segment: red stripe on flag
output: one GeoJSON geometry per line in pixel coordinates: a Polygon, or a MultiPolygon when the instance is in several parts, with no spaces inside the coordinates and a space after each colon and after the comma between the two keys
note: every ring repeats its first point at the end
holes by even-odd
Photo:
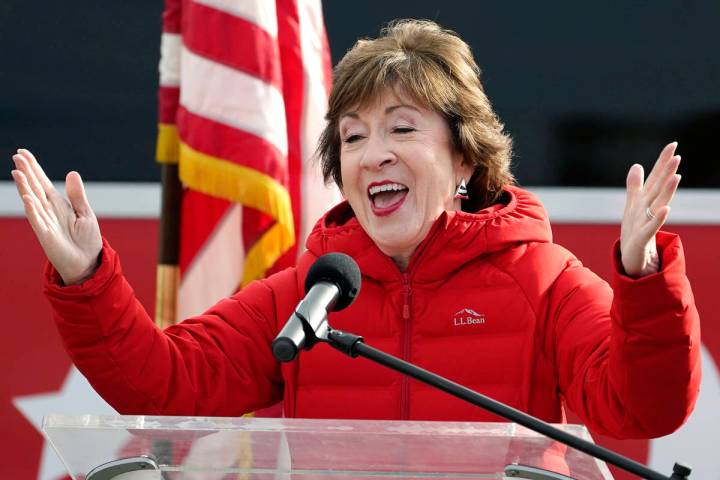
{"type": "Polygon", "coordinates": [[[285,165],[285,158],[279,150],[269,142],[248,132],[230,127],[197,115],[180,106],[178,110],[177,121],[180,137],[185,144],[198,151],[236,164],[255,169],[275,179],[286,186],[288,179],[288,172],[285,165]]]}
{"type": "Polygon", "coordinates": [[[162,29],[164,33],[181,33],[181,0],[165,0],[165,8],[162,15],[162,29]]]}
{"type": "MultiPolygon", "coordinates": [[[[285,107],[288,138],[288,155],[287,162],[290,179],[288,187],[292,204],[296,237],[301,231],[301,196],[302,155],[301,138],[302,118],[304,103],[304,75],[301,49],[300,24],[297,0],[278,0],[276,4],[278,21],[278,41],[280,48],[280,55],[282,70],[282,90],[285,103],[285,107]]],[[[295,245],[278,260],[268,274],[295,264],[297,258],[298,248],[304,248],[296,242],[295,245]]],[[[244,228],[250,228],[247,224],[244,228]]]]}
{"type": "Polygon", "coordinates": [[[186,13],[188,17],[183,34],[184,45],[194,53],[232,68],[245,72],[279,88],[282,82],[277,41],[256,24],[243,19],[201,4],[190,2],[186,13]]]}
{"type": "Polygon", "coordinates": [[[189,189],[184,189],[183,194],[181,212],[180,235],[179,266],[182,275],[201,249],[217,226],[219,222],[232,203],[224,199],[212,197],[189,189]]]}
{"type": "Polygon", "coordinates": [[[160,86],[158,92],[159,108],[158,112],[159,122],[167,124],[176,124],[176,118],[179,102],[180,91],[179,87],[172,87],[160,86]]]}
{"type": "Polygon", "coordinates": [[[275,219],[268,215],[254,208],[243,206],[242,216],[243,220],[242,231],[243,244],[248,249],[257,242],[266,231],[275,224],[275,219]]]}

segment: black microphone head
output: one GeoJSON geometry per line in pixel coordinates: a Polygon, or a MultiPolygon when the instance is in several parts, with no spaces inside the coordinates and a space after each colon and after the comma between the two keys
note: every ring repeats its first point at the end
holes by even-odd
{"type": "Polygon", "coordinates": [[[349,306],[354,301],[360,290],[361,284],[361,274],[358,266],[354,260],[348,255],[340,253],[329,253],[318,258],[309,269],[305,281],[305,290],[306,294],[316,283],[323,281],[333,283],[338,286],[340,293],[339,297],[334,306],[332,311],[339,311],[349,306]]]}

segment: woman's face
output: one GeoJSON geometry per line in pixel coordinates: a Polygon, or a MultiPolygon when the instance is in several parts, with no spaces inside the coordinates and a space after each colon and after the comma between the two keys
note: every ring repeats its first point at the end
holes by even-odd
{"type": "Polygon", "coordinates": [[[341,173],[344,194],[353,209],[360,224],[382,251],[404,267],[416,248],[426,236],[432,225],[444,210],[456,210],[460,208],[459,200],[454,199],[455,190],[461,178],[469,179],[472,168],[462,163],[462,155],[452,148],[449,128],[443,116],[389,90],[375,102],[344,114],[339,123],[341,146],[341,173]]]}

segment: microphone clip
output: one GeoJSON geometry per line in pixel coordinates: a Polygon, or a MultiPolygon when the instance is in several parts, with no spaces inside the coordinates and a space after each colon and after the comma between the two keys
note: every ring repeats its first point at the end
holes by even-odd
{"type": "Polygon", "coordinates": [[[297,319],[302,322],[302,328],[305,334],[304,345],[299,347],[309,350],[320,340],[327,341],[327,337],[329,329],[327,314],[328,310],[331,310],[337,300],[339,293],[338,289],[333,283],[323,281],[316,284],[314,286],[296,307],[293,316],[297,319]]]}

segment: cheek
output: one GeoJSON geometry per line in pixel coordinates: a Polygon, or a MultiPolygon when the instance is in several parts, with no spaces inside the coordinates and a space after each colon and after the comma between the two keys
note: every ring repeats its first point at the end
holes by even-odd
{"type": "Polygon", "coordinates": [[[350,159],[347,158],[347,155],[341,155],[339,163],[340,177],[344,186],[352,181],[351,164],[350,159]]]}
{"type": "Polygon", "coordinates": [[[342,189],[342,193],[345,198],[349,200],[357,195],[358,188],[357,184],[359,172],[358,171],[357,165],[349,155],[345,155],[341,158],[340,165],[340,175],[343,187],[342,189]]]}
{"type": "Polygon", "coordinates": [[[454,180],[452,172],[443,165],[437,163],[433,163],[434,168],[430,168],[423,177],[423,184],[422,192],[418,196],[418,204],[424,206],[427,210],[429,215],[436,213],[439,210],[446,210],[448,201],[454,196],[454,180]]]}

